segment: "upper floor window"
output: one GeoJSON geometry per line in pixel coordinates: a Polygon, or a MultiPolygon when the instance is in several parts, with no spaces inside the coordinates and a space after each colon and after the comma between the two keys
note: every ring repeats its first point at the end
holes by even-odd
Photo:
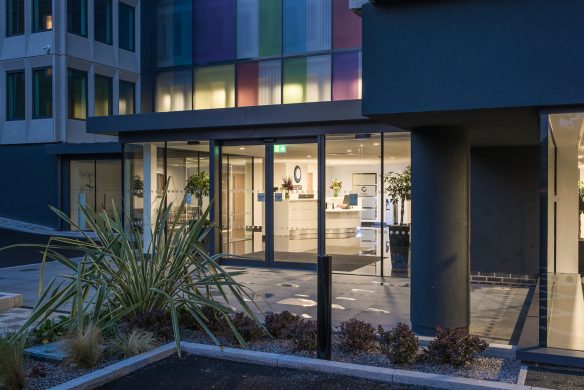
{"type": "Polygon", "coordinates": [[[34,32],[38,32],[52,30],[53,26],[52,13],[52,0],[33,0],[33,7],[32,30],[34,32]]]}
{"type": "Polygon", "coordinates": [[[119,2],[119,47],[126,50],[133,51],[135,50],[135,9],[127,4],[119,2]]]}
{"type": "Polygon", "coordinates": [[[111,45],[112,43],[112,0],[94,0],[94,18],[95,40],[106,44],[111,45]]]}
{"type": "Polygon", "coordinates": [[[129,81],[119,80],[119,114],[124,115],[135,114],[135,84],[129,81]]]}
{"type": "Polygon", "coordinates": [[[188,65],[192,63],[192,48],[193,44],[192,39],[192,0],[162,0],[157,2],[156,7],[156,41],[157,67],[166,67],[178,65],[188,65]]]}
{"type": "Polygon", "coordinates": [[[6,108],[7,109],[6,116],[7,120],[25,120],[25,74],[23,70],[6,72],[6,103],[7,101],[6,108]]]}
{"type": "Polygon", "coordinates": [[[68,32],[85,37],[87,37],[87,0],[67,0],[67,18],[68,32]]]}
{"type": "Polygon", "coordinates": [[[193,82],[191,68],[184,70],[172,70],[159,73],[156,78],[156,112],[163,112],[176,111],[193,110],[192,99],[193,95],[192,90],[193,82]]]}
{"type": "Polygon", "coordinates": [[[52,68],[33,69],[33,118],[35,119],[52,117],[52,68]]]}
{"type": "Polygon", "coordinates": [[[24,33],[24,0],[6,0],[6,36],[20,35],[24,33]]]}
{"type": "Polygon", "coordinates": [[[87,73],[83,71],[72,69],[68,69],[68,117],[71,119],[85,120],[87,117],[87,73]]]}
{"type": "Polygon", "coordinates": [[[95,78],[94,88],[95,90],[94,112],[95,116],[105,116],[112,115],[113,111],[112,110],[113,106],[112,104],[113,100],[112,85],[112,78],[106,76],[96,75],[95,78]]]}
{"type": "Polygon", "coordinates": [[[331,33],[332,29],[331,0],[283,0],[283,41],[285,54],[295,54],[309,52],[328,50],[331,48],[331,33]]]}

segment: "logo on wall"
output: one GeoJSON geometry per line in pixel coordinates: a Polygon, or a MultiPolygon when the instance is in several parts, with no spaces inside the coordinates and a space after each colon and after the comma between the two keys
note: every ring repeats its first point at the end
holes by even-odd
{"type": "Polygon", "coordinates": [[[299,166],[295,166],[294,171],[294,179],[296,183],[300,183],[301,179],[301,168],[299,166]]]}

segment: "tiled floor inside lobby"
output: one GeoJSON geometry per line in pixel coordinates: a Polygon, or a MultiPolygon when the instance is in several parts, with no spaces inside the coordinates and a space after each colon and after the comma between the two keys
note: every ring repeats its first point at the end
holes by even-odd
{"type": "MultiPolygon", "coordinates": [[[[357,318],[375,325],[392,326],[399,322],[409,323],[409,299],[410,295],[409,278],[387,278],[382,281],[380,277],[343,274],[333,274],[333,325],[338,326],[340,322],[352,318],[357,318]]],[[[226,270],[233,271],[246,270],[244,274],[235,278],[253,290],[253,298],[258,304],[260,318],[265,313],[287,310],[307,318],[316,318],[316,272],[259,268],[244,268],[227,266],[226,270]]],[[[471,332],[482,337],[491,342],[506,344],[511,340],[529,292],[528,288],[483,286],[473,285],[471,289],[471,332]]],[[[24,294],[24,305],[30,307],[36,302],[40,265],[3,268],[0,278],[0,291],[24,294]]],[[[57,263],[48,263],[45,269],[45,284],[54,276],[64,272],[65,268],[57,263]]],[[[0,318],[0,330],[8,325],[0,318]]],[[[17,315],[22,318],[22,310],[17,315]]]]}

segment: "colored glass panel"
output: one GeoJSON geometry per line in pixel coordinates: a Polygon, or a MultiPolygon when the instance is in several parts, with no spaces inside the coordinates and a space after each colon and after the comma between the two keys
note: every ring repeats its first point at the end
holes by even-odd
{"type": "Polygon", "coordinates": [[[259,55],[262,57],[280,55],[282,50],[282,0],[259,0],[259,55]]]}
{"type": "Polygon", "coordinates": [[[332,29],[331,0],[308,0],[307,5],[307,10],[308,14],[307,19],[307,42],[306,46],[308,52],[326,50],[331,49],[331,31],[332,29]]]}
{"type": "Polygon", "coordinates": [[[163,0],[157,2],[156,9],[156,41],[157,67],[166,67],[178,65],[188,65],[192,64],[192,23],[193,19],[192,0],[163,0]]]}
{"type": "Polygon", "coordinates": [[[258,0],[238,0],[237,5],[237,58],[254,58],[259,56],[259,4],[258,0]]]}
{"type": "Polygon", "coordinates": [[[237,64],[237,104],[239,107],[252,106],[258,105],[258,89],[259,67],[258,62],[250,62],[246,63],[237,64]]]}
{"type": "Polygon", "coordinates": [[[302,103],[306,101],[307,61],[305,57],[300,57],[298,58],[292,58],[284,60],[283,67],[283,104],[302,103]]]}
{"type": "Polygon", "coordinates": [[[333,48],[356,48],[361,47],[362,41],[361,18],[349,9],[349,0],[333,0],[333,48]]]}
{"type": "Polygon", "coordinates": [[[287,54],[301,53],[306,51],[307,29],[307,0],[284,0],[283,6],[284,38],[284,53],[287,54]]]}
{"type": "Polygon", "coordinates": [[[160,112],[192,110],[192,71],[188,69],[186,70],[178,70],[162,72],[158,74],[156,82],[156,111],[160,112]]]}
{"type": "Polygon", "coordinates": [[[195,69],[194,78],[194,106],[196,110],[201,109],[207,109],[235,107],[235,70],[233,65],[222,65],[220,66],[207,67],[195,69]]]}
{"type": "Polygon", "coordinates": [[[331,101],[331,59],[330,55],[320,55],[316,56],[307,57],[307,73],[306,80],[307,78],[306,91],[306,102],[310,102],[331,101]]]}
{"type": "Polygon", "coordinates": [[[341,53],[333,55],[333,86],[332,88],[333,100],[340,100],[359,99],[361,96],[361,79],[360,52],[350,52],[348,53],[341,53]]]}
{"type": "Polygon", "coordinates": [[[236,55],[235,28],[236,22],[236,4],[235,0],[194,0],[194,11],[195,19],[194,26],[195,48],[194,59],[196,64],[202,64],[221,61],[226,61],[234,59],[236,55]]]}
{"type": "Polygon", "coordinates": [[[281,64],[280,60],[259,61],[259,81],[258,79],[259,87],[258,95],[259,105],[281,104],[281,64]]]}
{"type": "Polygon", "coordinates": [[[290,54],[326,50],[331,48],[331,0],[284,0],[284,53],[290,54]]]}

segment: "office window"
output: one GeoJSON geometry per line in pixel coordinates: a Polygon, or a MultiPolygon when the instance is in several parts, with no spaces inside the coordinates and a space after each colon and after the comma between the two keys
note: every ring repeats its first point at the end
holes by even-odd
{"type": "Polygon", "coordinates": [[[119,80],[119,114],[124,115],[135,114],[135,84],[131,82],[127,81],[119,80]]]}
{"type": "Polygon", "coordinates": [[[33,0],[32,4],[33,8],[32,31],[37,32],[52,30],[53,25],[52,16],[52,0],[33,0]]]}
{"type": "Polygon", "coordinates": [[[270,56],[276,56],[281,54],[282,20],[282,4],[281,0],[237,0],[237,58],[252,58],[270,56]]]}
{"type": "Polygon", "coordinates": [[[135,9],[129,5],[119,2],[119,47],[126,50],[133,51],[135,50],[135,9]]]}
{"type": "Polygon", "coordinates": [[[25,117],[25,75],[23,71],[6,72],[7,86],[6,92],[7,112],[6,114],[7,120],[23,120],[25,117]]]}
{"type": "Polygon", "coordinates": [[[179,111],[192,110],[192,72],[189,68],[188,70],[178,70],[162,72],[157,75],[156,84],[156,102],[155,106],[157,112],[179,111]]]}
{"type": "Polygon", "coordinates": [[[52,117],[52,68],[45,68],[43,69],[37,69],[33,70],[33,119],[52,117]]]}
{"type": "Polygon", "coordinates": [[[284,60],[283,69],[283,78],[284,82],[283,91],[283,104],[327,101],[331,101],[331,57],[328,55],[319,55],[317,56],[293,58],[284,60]]]}
{"type": "Polygon", "coordinates": [[[331,15],[331,0],[283,0],[284,42],[284,54],[292,54],[316,51],[327,50],[331,48],[331,32],[332,28],[331,15]]]}
{"type": "Polygon", "coordinates": [[[337,49],[344,48],[357,48],[361,47],[362,41],[361,17],[350,10],[349,4],[349,0],[333,0],[333,48],[337,49]]]}
{"type": "Polygon", "coordinates": [[[94,88],[95,90],[94,113],[95,116],[103,116],[112,115],[113,111],[113,104],[112,106],[113,99],[112,82],[112,78],[106,76],[96,75],[95,78],[94,88]]]}
{"type": "Polygon", "coordinates": [[[267,60],[269,61],[249,62],[237,64],[237,106],[241,107],[248,106],[279,104],[281,101],[281,64],[280,60],[267,60]]]}
{"type": "Polygon", "coordinates": [[[195,69],[194,76],[194,106],[195,110],[200,109],[226,108],[235,106],[235,78],[234,65],[222,65],[195,69]]]}
{"type": "Polygon", "coordinates": [[[106,44],[111,45],[112,43],[112,0],[94,0],[94,18],[95,40],[106,44]]]}
{"type": "Polygon", "coordinates": [[[361,52],[349,52],[347,53],[339,53],[333,55],[333,77],[332,96],[333,100],[361,99],[361,52]]]}
{"type": "Polygon", "coordinates": [[[162,0],[157,2],[156,9],[156,41],[157,67],[166,67],[178,65],[188,65],[192,64],[192,46],[193,42],[192,25],[192,0],[162,0]]]}
{"type": "Polygon", "coordinates": [[[70,119],[86,120],[87,116],[87,73],[82,71],[72,69],[68,69],[68,115],[70,119]]]}
{"type": "Polygon", "coordinates": [[[68,32],[85,37],[87,37],[87,0],[67,0],[67,18],[68,32]]]}
{"type": "Polygon", "coordinates": [[[24,0],[7,0],[6,3],[6,36],[20,35],[24,33],[24,0]]]}
{"type": "Polygon", "coordinates": [[[236,26],[236,0],[194,0],[194,30],[195,43],[194,62],[197,64],[204,64],[214,62],[234,60],[236,53],[236,44],[235,40],[236,26]]]}

